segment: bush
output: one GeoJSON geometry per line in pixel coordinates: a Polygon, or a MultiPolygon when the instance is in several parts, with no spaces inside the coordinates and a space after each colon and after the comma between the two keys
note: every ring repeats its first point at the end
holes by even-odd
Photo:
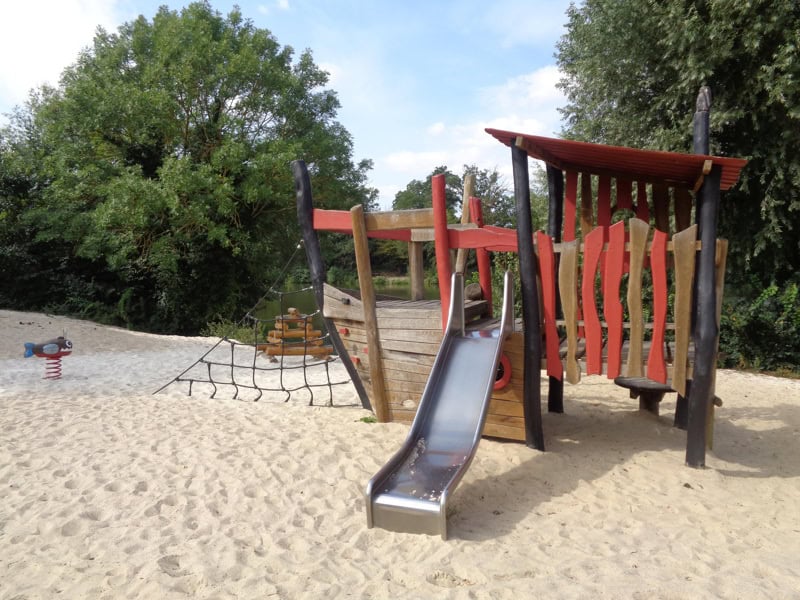
{"type": "Polygon", "coordinates": [[[800,290],[797,283],[791,282],[781,287],[774,284],[763,290],[754,300],[734,299],[724,305],[721,318],[720,356],[724,366],[773,371],[788,371],[800,374],[800,290]]]}

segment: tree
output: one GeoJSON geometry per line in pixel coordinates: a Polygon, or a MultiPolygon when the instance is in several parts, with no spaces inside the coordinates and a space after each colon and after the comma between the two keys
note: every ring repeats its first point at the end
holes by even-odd
{"type": "Polygon", "coordinates": [[[56,248],[58,256],[45,255],[36,268],[43,274],[57,264],[75,280],[70,297],[62,300],[64,310],[96,309],[94,317],[116,318],[134,327],[191,334],[217,316],[234,317],[250,306],[291,255],[299,238],[289,161],[301,157],[309,164],[317,201],[327,208],[348,208],[355,203],[374,204],[377,192],[364,187],[370,161],[353,164],[351,135],[335,120],[339,104],[335,92],[324,88],[329,77],[314,64],[310,50],[295,58],[291,47],[281,47],[268,30],[255,28],[236,8],[224,18],[206,2],[194,2],[178,12],[162,7],[150,22],[142,16],[112,34],[99,29],[92,44],[62,76],[58,89],[41,88],[0,135],[3,162],[18,164],[27,155],[37,167],[12,195],[4,181],[3,202],[15,206],[17,225],[11,226],[7,218],[1,228],[31,231],[36,252],[46,247],[56,248]]]}
{"type": "Polygon", "coordinates": [[[564,75],[560,85],[567,95],[565,136],[582,140],[686,152],[691,152],[691,121],[696,93],[702,84],[712,89],[711,134],[712,153],[749,158],[738,185],[725,195],[720,215],[720,234],[733,240],[729,262],[729,282],[755,281],[758,287],[794,278],[800,260],[800,154],[800,6],[797,2],[709,0],[659,2],[655,0],[588,0],[568,10],[567,31],[558,44],[557,60],[564,75]]]}
{"type": "Polygon", "coordinates": [[[394,210],[402,210],[428,208],[432,206],[432,178],[436,175],[444,174],[446,183],[446,206],[452,212],[460,210],[461,201],[462,179],[449,170],[447,166],[438,166],[422,181],[414,179],[406,185],[406,189],[399,192],[395,195],[392,206],[394,210]]]}

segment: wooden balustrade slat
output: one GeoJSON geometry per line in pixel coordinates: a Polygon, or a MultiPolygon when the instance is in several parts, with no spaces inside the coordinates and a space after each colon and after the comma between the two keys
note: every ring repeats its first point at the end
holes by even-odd
{"type": "Polygon", "coordinates": [[[625,253],[625,223],[621,221],[608,228],[609,246],[606,256],[603,280],[603,309],[605,318],[608,324],[607,331],[608,338],[607,349],[607,374],[609,378],[614,378],[620,375],[623,334],[623,308],[620,296],[620,289],[623,272],[625,253]]]}
{"type": "Polygon", "coordinates": [[[578,251],[578,242],[574,240],[562,244],[559,265],[559,286],[563,313],[566,324],[565,326],[567,338],[566,377],[568,382],[574,384],[578,383],[581,377],[580,368],[577,358],[578,344],[578,306],[577,283],[578,251]]]}
{"type": "Polygon", "coordinates": [[[672,386],[681,396],[686,396],[686,377],[691,326],[692,296],[696,254],[695,249],[695,243],[697,235],[697,225],[693,225],[673,236],[675,264],[675,298],[674,302],[675,346],[672,386]]]}
{"type": "Polygon", "coordinates": [[[586,342],[586,359],[587,367],[585,372],[589,375],[602,373],[602,351],[603,345],[602,330],[595,300],[595,278],[601,253],[604,245],[604,228],[598,227],[584,236],[584,259],[581,289],[581,306],[583,313],[584,326],[586,342]]]}
{"type": "Polygon", "coordinates": [[[646,183],[642,181],[637,181],[637,190],[636,213],[637,218],[649,224],[650,218],[647,193],[647,187],[646,183]]]}
{"type": "Polygon", "coordinates": [[[627,303],[630,320],[630,341],[626,372],[628,377],[642,377],[644,329],[642,298],[642,281],[644,262],[647,251],[647,242],[650,229],[648,223],[638,219],[631,219],[629,223],[630,233],[630,265],[627,298],[627,303]]]}
{"type": "Polygon", "coordinates": [[[592,195],[591,174],[585,172],[581,174],[581,207],[580,220],[581,234],[584,238],[593,228],[593,206],[592,195]]]}
{"type": "Polygon", "coordinates": [[[575,231],[576,225],[577,199],[578,173],[574,171],[567,171],[566,177],[563,232],[562,241],[569,242],[576,239],[575,231]]]}
{"type": "Polygon", "coordinates": [[[546,365],[548,376],[557,378],[560,382],[563,378],[563,371],[559,354],[559,341],[556,323],[556,311],[555,258],[553,250],[553,242],[550,236],[541,231],[536,231],[536,240],[540,275],[542,283],[542,292],[545,342],[546,346],[546,365]]]}
{"type": "Polygon", "coordinates": [[[654,326],[652,340],[647,365],[647,378],[662,383],[666,383],[667,374],[664,353],[664,345],[666,325],[667,305],[666,249],[667,233],[662,230],[656,229],[654,233],[650,254],[650,263],[653,282],[653,318],[654,326]]]}

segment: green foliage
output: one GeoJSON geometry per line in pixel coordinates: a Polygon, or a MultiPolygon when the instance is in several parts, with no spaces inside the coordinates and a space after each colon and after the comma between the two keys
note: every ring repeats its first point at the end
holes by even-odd
{"type": "Polygon", "coordinates": [[[800,348],[796,342],[800,337],[800,290],[797,283],[792,282],[782,287],[773,284],[769,286],[753,301],[737,299],[728,302],[724,305],[721,321],[722,336],[720,350],[725,366],[743,367],[776,371],[789,370],[800,374],[800,348]]]}
{"type": "Polygon", "coordinates": [[[241,323],[222,318],[218,318],[205,325],[200,331],[200,335],[213,337],[226,338],[248,344],[253,344],[262,342],[267,338],[264,325],[250,326],[252,325],[242,325],[241,323]]]}
{"type": "Polygon", "coordinates": [[[736,290],[741,297],[727,307],[721,342],[733,363],[755,365],[800,364],[800,337],[789,335],[791,321],[777,320],[788,309],[784,306],[800,260],[800,131],[800,11],[796,2],[709,0],[660,2],[655,0],[587,0],[569,8],[567,30],[558,45],[557,57],[568,102],[562,113],[566,121],[565,136],[581,140],[685,152],[692,152],[692,118],[696,96],[701,85],[709,85],[712,94],[710,146],[713,154],[744,157],[749,160],[736,187],[724,194],[719,215],[719,236],[732,240],[728,257],[727,288],[736,290]],[[770,324],[753,311],[763,310],[776,320],[770,324]],[[745,330],[762,341],[748,342],[745,330]]]}
{"type": "Polygon", "coordinates": [[[40,88],[0,134],[0,265],[15,285],[0,292],[0,302],[20,308],[40,308],[46,304],[59,311],[91,310],[107,320],[158,331],[193,333],[217,315],[240,315],[283,268],[299,239],[289,161],[300,157],[309,164],[316,197],[325,208],[347,208],[356,203],[373,206],[377,193],[364,186],[370,161],[353,164],[351,136],[335,119],[339,104],[334,92],[324,88],[328,75],[315,65],[308,50],[295,59],[291,47],[281,47],[269,31],[255,28],[236,8],[224,17],[204,2],[194,2],[177,13],[162,6],[151,22],[141,16],[112,34],[99,30],[92,44],[62,76],[59,89],[40,88]]]}
{"type": "Polygon", "coordinates": [[[406,189],[396,193],[392,206],[393,210],[401,210],[427,208],[432,207],[432,177],[441,174],[445,174],[446,188],[446,206],[451,211],[459,210],[461,203],[461,192],[462,186],[460,178],[449,170],[447,166],[439,166],[434,169],[432,173],[428,175],[424,181],[413,180],[407,184],[406,189]]]}
{"type": "Polygon", "coordinates": [[[733,241],[729,262],[732,277],[743,280],[755,275],[764,286],[789,279],[800,262],[800,159],[796,149],[800,146],[800,10],[795,2],[704,0],[693,2],[658,2],[654,0],[588,0],[568,10],[567,32],[558,45],[558,63],[564,75],[561,85],[567,96],[565,135],[576,139],[684,152],[691,151],[692,117],[696,95],[701,85],[709,85],[713,95],[711,115],[711,153],[749,158],[739,184],[724,196],[720,219],[720,233],[733,241]]]}

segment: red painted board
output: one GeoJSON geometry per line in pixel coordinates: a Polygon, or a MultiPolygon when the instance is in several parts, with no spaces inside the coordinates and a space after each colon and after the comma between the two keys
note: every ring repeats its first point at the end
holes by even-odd
{"type": "Polygon", "coordinates": [[[609,228],[609,243],[605,258],[605,272],[603,278],[603,298],[604,314],[607,324],[608,339],[607,348],[607,376],[612,379],[620,375],[623,334],[623,308],[620,295],[620,286],[623,274],[625,250],[625,223],[621,220],[609,228]]]}
{"type": "Polygon", "coordinates": [[[610,202],[611,182],[610,177],[606,176],[600,176],[598,179],[598,195],[597,222],[599,226],[608,227],[611,225],[611,206],[610,202]]]}
{"type": "MultiPolygon", "coordinates": [[[[489,314],[492,314],[492,296],[491,273],[491,267],[489,254],[487,250],[479,247],[476,251],[476,258],[479,275],[479,281],[482,291],[484,300],[487,302],[489,314]]],[[[479,228],[483,228],[484,224],[481,199],[470,197],[469,202],[471,219],[479,228]]]]}
{"type": "Polygon", "coordinates": [[[587,234],[584,239],[584,260],[581,289],[581,297],[586,344],[586,375],[602,373],[602,352],[603,348],[602,331],[595,300],[595,276],[604,243],[604,227],[597,227],[587,234]]]}
{"type": "Polygon", "coordinates": [[[564,220],[562,241],[566,242],[575,240],[575,233],[577,197],[578,179],[578,173],[574,171],[567,171],[566,176],[564,215],[564,220]]]}
{"type": "Polygon", "coordinates": [[[443,330],[446,328],[449,314],[449,308],[451,297],[451,271],[450,248],[447,225],[445,185],[445,177],[442,173],[432,178],[432,204],[434,212],[434,224],[435,252],[441,304],[442,326],[443,330]]]}
{"type": "Polygon", "coordinates": [[[643,181],[637,181],[636,217],[649,224],[650,217],[647,194],[647,184],[643,181]]]}
{"type": "Polygon", "coordinates": [[[633,207],[632,202],[632,183],[630,180],[622,179],[617,179],[617,199],[616,210],[632,210],[633,207]]]}
{"type": "Polygon", "coordinates": [[[647,364],[647,378],[662,383],[666,383],[667,375],[664,354],[664,342],[666,325],[667,301],[666,245],[668,236],[665,232],[655,229],[650,254],[650,265],[653,283],[653,332],[647,364]]]}
{"type": "Polygon", "coordinates": [[[538,258],[542,289],[546,359],[546,365],[548,376],[554,377],[560,381],[563,377],[563,369],[559,352],[559,338],[556,323],[556,275],[554,251],[552,238],[541,231],[537,231],[535,235],[538,252],[538,258]]]}

